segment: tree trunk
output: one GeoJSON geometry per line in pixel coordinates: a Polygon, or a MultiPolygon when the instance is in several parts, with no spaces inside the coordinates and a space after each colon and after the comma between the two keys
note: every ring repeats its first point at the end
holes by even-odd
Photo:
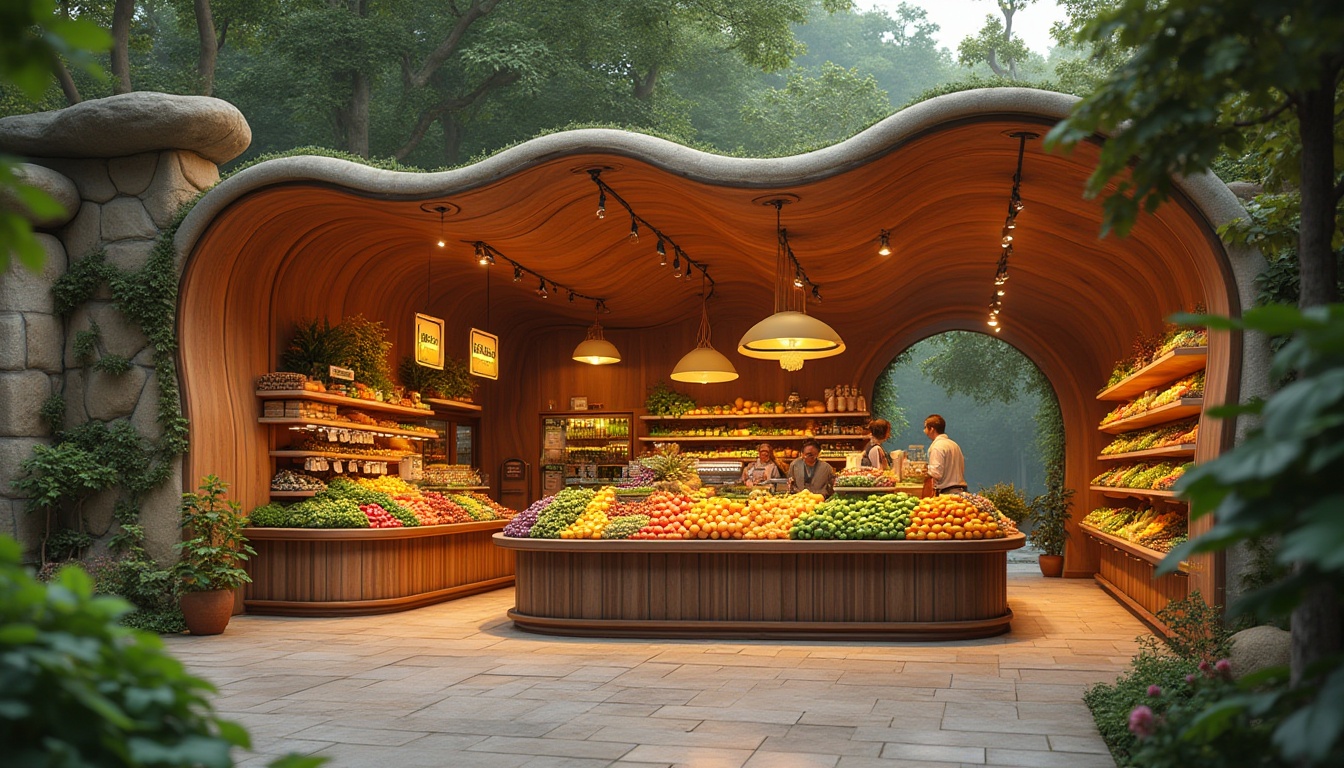
{"type": "Polygon", "coordinates": [[[213,95],[216,64],[218,55],[218,40],[214,24],[210,0],[194,0],[195,13],[198,32],[199,44],[198,72],[200,93],[207,96],[213,95]]]}
{"type": "Polygon", "coordinates": [[[54,57],[53,66],[59,83],[69,106],[80,103],[82,99],[77,86],[69,72],[64,62],[58,57],[54,57]]]}
{"type": "Polygon", "coordinates": [[[459,161],[462,141],[462,125],[457,119],[455,113],[449,112],[440,119],[444,135],[443,141],[445,165],[450,166],[456,165],[459,161]]]}
{"type": "Polygon", "coordinates": [[[369,158],[369,113],[371,97],[371,87],[366,74],[355,72],[352,77],[352,90],[350,98],[343,110],[344,123],[347,151],[365,158],[369,158]]]}
{"type": "MultiPolygon", "coordinates": [[[[1013,17],[1015,13],[1015,9],[1010,6],[1001,6],[1002,11],[1005,18],[1005,28],[1004,39],[1005,45],[1010,44],[1012,39],[1012,31],[1013,17]]],[[[1010,59],[1008,63],[1009,67],[1008,71],[1010,79],[1014,80],[1018,79],[1016,63],[1016,59],[1010,59]]]]}
{"type": "Polygon", "coordinates": [[[116,0],[114,7],[111,32],[113,40],[111,55],[111,71],[114,80],[113,84],[114,94],[129,93],[132,89],[129,67],[129,33],[135,10],[135,0],[116,0]]]}
{"type": "MultiPolygon", "coordinates": [[[[1305,308],[1339,301],[1336,258],[1330,245],[1335,224],[1336,195],[1334,189],[1333,134],[1335,103],[1334,71],[1327,67],[1316,88],[1301,94],[1297,106],[1301,146],[1300,215],[1298,255],[1300,266],[1300,306],[1305,308]]],[[[1291,678],[1293,686],[1312,681],[1304,675],[1308,666],[1339,651],[1341,647],[1341,605],[1339,596],[1330,584],[1321,584],[1311,589],[1291,616],[1292,639],[1291,678]]]]}
{"type": "Polygon", "coordinates": [[[634,76],[634,89],[633,94],[636,99],[643,101],[647,101],[652,97],[659,74],[659,65],[654,65],[644,77],[640,78],[636,73],[634,76]]]}

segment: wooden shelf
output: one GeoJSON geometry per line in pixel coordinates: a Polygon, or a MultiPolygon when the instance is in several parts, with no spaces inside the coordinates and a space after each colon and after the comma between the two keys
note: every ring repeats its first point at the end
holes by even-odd
{"type": "MultiPolygon", "coordinates": [[[[1089,525],[1083,524],[1080,526],[1084,532],[1096,539],[1137,557],[1153,565],[1159,565],[1168,553],[1152,550],[1111,534],[1106,533],[1089,525]]],[[[1188,573],[1188,564],[1182,562],[1178,570],[1183,573],[1188,573]]]]}
{"type": "Polygon", "coordinates": [[[683,436],[667,435],[665,436],[641,437],[636,440],[643,442],[765,442],[791,440],[805,440],[811,438],[819,441],[864,440],[869,439],[869,435],[758,435],[736,436],[683,436]]]}
{"type": "Polygon", "coordinates": [[[482,406],[470,403],[454,400],[435,398],[424,398],[423,401],[433,404],[437,409],[450,410],[457,410],[474,415],[480,415],[483,410],[482,406]]]}
{"type": "Polygon", "coordinates": [[[289,400],[300,400],[325,403],[370,411],[410,416],[418,418],[430,418],[433,414],[432,410],[413,408],[376,401],[348,397],[331,393],[300,390],[258,390],[255,395],[262,400],[284,399],[289,400]]]}
{"type": "Polygon", "coordinates": [[[1151,490],[1132,488],[1123,488],[1091,485],[1090,490],[1115,498],[1150,498],[1169,499],[1175,502],[1184,503],[1184,501],[1179,499],[1175,491],[1151,490]]]}
{"type": "Polygon", "coordinates": [[[1195,451],[1195,444],[1183,444],[1167,447],[1115,454],[1104,454],[1098,455],[1097,459],[1101,461],[1113,461],[1163,457],[1178,458],[1193,458],[1195,451]]]}
{"type": "Polygon", "coordinates": [[[290,491],[270,490],[269,494],[271,498],[307,498],[316,495],[317,491],[290,491]]]}
{"type": "Polygon", "coordinates": [[[1174,381],[1184,376],[1205,369],[1208,351],[1208,347],[1188,347],[1173,350],[1098,394],[1097,400],[1122,401],[1130,400],[1151,388],[1174,381]]]}
{"type": "Polygon", "coordinates": [[[730,419],[739,420],[762,419],[800,419],[869,417],[870,413],[866,411],[858,412],[801,413],[737,414],[705,414],[674,416],[656,415],[647,415],[639,416],[640,420],[649,421],[666,421],[719,420],[730,419]]]}
{"type": "Polygon", "coordinates": [[[263,417],[258,419],[258,423],[272,425],[311,426],[326,427],[362,432],[368,432],[383,436],[399,436],[432,439],[436,437],[437,433],[414,431],[397,428],[321,419],[287,418],[269,418],[263,417]]]}
{"type": "Polygon", "coordinates": [[[371,455],[347,453],[328,453],[313,451],[305,451],[280,449],[269,452],[269,456],[283,458],[301,458],[316,457],[334,460],[351,460],[382,461],[392,463],[398,463],[406,456],[394,455],[371,455]]]}
{"type": "Polygon", "coordinates": [[[453,486],[429,484],[416,484],[420,489],[429,491],[454,493],[459,492],[487,491],[490,490],[490,486],[453,486]]]}
{"type": "Polygon", "coordinates": [[[1169,404],[1123,419],[1099,426],[1099,430],[1105,433],[1115,434],[1191,417],[1197,417],[1202,413],[1204,400],[1201,396],[1196,398],[1181,398],[1169,404]]]}

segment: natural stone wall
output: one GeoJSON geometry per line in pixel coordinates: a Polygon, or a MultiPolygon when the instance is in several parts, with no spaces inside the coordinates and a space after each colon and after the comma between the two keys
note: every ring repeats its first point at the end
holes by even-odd
{"type": "MultiPolygon", "coordinates": [[[[146,439],[158,440],[159,389],[153,366],[153,351],[141,329],[118,310],[106,285],[68,317],[57,317],[51,287],[68,267],[102,250],[109,264],[123,271],[139,271],[148,261],[161,231],[170,225],[181,206],[219,181],[217,165],[246,149],[251,133],[235,107],[214,99],[137,92],[84,103],[65,110],[0,119],[0,150],[28,156],[20,174],[58,199],[68,210],[68,216],[33,222],[47,256],[41,271],[35,274],[16,264],[0,277],[0,532],[15,536],[25,548],[25,560],[37,561],[43,521],[26,510],[27,502],[12,484],[35,445],[51,442],[51,432],[39,415],[39,408],[53,393],[64,396],[67,425],[126,420],[146,439]],[[75,336],[96,326],[99,334],[93,354],[82,359],[75,353],[75,336]],[[132,361],[128,371],[115,375],[92,368],[99,358],[110,354],[132,361]]],[[[142,498],[141,517],[149,553],[163,563],[175,559],[178,507],[184,487],[179,456],[167,482],[142,498]]],[[[113,527],[112,510],[117,494],[105,491],[86,500],[81,511],[90,533],[101,538],[95,549],[104,548],[113,527]]],[[[14,199],[0,196],[0,205],[15,208],[14,199]]]]}

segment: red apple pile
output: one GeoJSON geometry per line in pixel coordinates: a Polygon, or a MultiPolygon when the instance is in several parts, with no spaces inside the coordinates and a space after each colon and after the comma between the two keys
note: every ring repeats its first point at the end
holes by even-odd
{"type": "Polygon", "coordinates": [[[402,527],[403,525],[401,521],[394,517],[378,504],[372,503],[358,506],[360,510],[368,518],[371,528],[389,528],[402,527]]]}

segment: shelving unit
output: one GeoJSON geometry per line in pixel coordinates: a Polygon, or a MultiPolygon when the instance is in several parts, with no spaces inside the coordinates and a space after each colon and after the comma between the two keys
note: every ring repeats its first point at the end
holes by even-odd
{"type": "Polygon", "coordinates": [[[736,436],[682,436],[672,435],[641,437],[636,439],[641,442],[657,442],[661,443],[672,442],[745,442],[751,443],[791,441],[801,441],[811,438],[821,441],[853,441],[866,442],[869,436],[865,435],[758,435],[736,436]]]}
{"type": "Polygon", "coordinates": [[[612,484],[619,480],[622,469],[636,456],[634,434],[636,422],[632,411],[567,411],[563,412],[545,412],[540,415],[543,440],[541,455],[542,495],[553,494],[566,486],[612,484]]]}
{"type": "MultiPolygon", "coordinates": [[[[835,429],[841,426],[853,428],[865,426],[871,414],[865,410],[827,413],[705,414],[675,416],[657,415],[646,415],[639,417],[642,423],[658,423],[673,428],[686,422],[701,424],[708,422],[731,423],[739,425],[731,428],[740,429],[745,423],[762,422],[778,426],[795,425],[797,430],[809,430],[812,434],[694,435],[641,435],[637,441],[645,444],[660,443],[684,444],[686,452],[698,452],[706,448],[722,447],[729,452],[762,442],[774,444],[799,443],[812,437],[824,446],[821,459],[840,466],[847,462],[844,455],[835,455],[835,445],[843,446],[846,451],[858,451],[869,436],[866,431],[855,433],[825,432],[826,428],[835,429]]],[[[714,459],[748,462],[755,459],[754,453],[751,457],[727,456],[714,459]]],[[[689,425],[684,429],[696,428],[689,425]]]]}
{"type": "Polygon", "coordinates": [[[707,421],[731,419],[736,420],[757,420],[762,419],[773,420],[777,419],[782,420],[841,418],[870,418],[870,413],[866,411],[860,412],[803,413],[735,414],[700,414],[675,416],[653,415],[645,415],[638,417],[642,421],[687,421],[702,420],[707,421]]]}
{"type": "MultiPolygon", "coordinates": [[[[431,438],[435,435],[425,431],[410,430],[334,420],[299,418],[275,418],[259,417],[258,422],[262,424],[344,429],[349,431],[371,433],[377,436],[394,436],[416,438],[431,438]]],[[[419,418],[429,418],[432,414],[426,413],[419,418]]]]}
{"type": "MultiPolygon", "coordinates": [[[[1188,568],[1183,564],[1179,572],[1158,577],[1154,571],[1166,555],[1146,548],[1084,524],[1081,529],[1098,552],[1100,566],[1095,578],[1100,586],[1139,618],[1159,633],[1168,634],[1168,629],[1155,615],[1170,602],[1185,598],[1189,592],[1188,568]]],[[[1208,347],[1192,347],[1172,350],[1097,395],[1101,401],[1126,401],[1135,399],[1151,389],[1169,384],[1206,368],[1208,347]]],[[[1201,416],[1204,404],[1203,397],[1186,397],[1151,410],[1099,426],[1100,432],[1113,435],[1201,416]]],[[[1121,488],[1093,485],[1089,489],[1094,497],[1138,503],[1185,507],[1186,503],[1172,491],[1121,488]]],[[[1096,457],[1098,462],[1138,462],[1158,460],[1189,460],[1195,456],[1196,444],[1185,444],[1096,457]]]]}
{"type": "Polygon", "coordinates": [[[391,404],[380,401],[349,397],[331,393],[300,390],[256,390],[256,396],[262,400],[301,400],[329,404],[381,413],[405,415],[420,419],[427,418],[433,414],[431,410],[391,404]]]}

